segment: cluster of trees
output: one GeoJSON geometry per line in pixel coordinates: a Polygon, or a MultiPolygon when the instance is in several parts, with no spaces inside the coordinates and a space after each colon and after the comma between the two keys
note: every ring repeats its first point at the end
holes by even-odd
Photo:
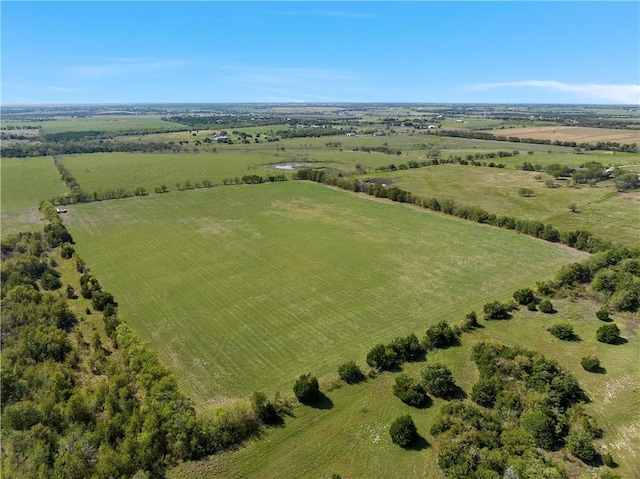
{"type": "Polygon", "coordinates": [[[376,146],[372,147],[366,146],[357,146],[352,149],[357,152],[360,151],[369,153],[373,152],[377,152],[389,155],[395,155],[399,156],[402,154],[401,150],[392,149],[387,146],[376,146]]]}
{"type": "Polygon", "coordinates": [[[520,153],[502,151],[496,152],[469,154],[464,157],[457,155],[450,155],[446,158],[440,158],[439,150],[434,150],[428,154],[432,159],[419,161],[411,160],[406,163],[385,165],[377,167],[375,171],[384,172],[410,169],[445,164],[456,164],[488,167],[495,168],[505,168],[506,164],[493,162],[479,161],[483,159],[499,157],[512,156],[520,153]]]}
{"type": "Polygon", "coordinates": [[[566,444],[570,453],[589,464],[595,463],[598,455],[592,441],[603,434],[593,418],[586,414],[581,404],[587,398],[574,377],[561,369],[557,363],[535,352],[516,347],[509,347],[496,343],[480,343],[473,346],[472,358],[480,373],[479,381],[473,386],[471,393],[472,403],[465,401],[455,401],[445,404],[433,424],[430,432],[439,439],[440,449],[437,463],[449,478],[484,477],[515,477],[526,478],[549,477],[566,477],[560,466],[552,462],[540,449],[551,451],[566,444]]]}
{"type": "MultiPolygon", "coordinates": [[[[2,355],[2,455],[3,473],[8,477],[74,478],[97,477],[163,477],[166,468],[180,461],[198,458],[233,446],[257,432],[261,426],[275,423],[291,406],[277,397],[272,402],[261,392],[254,393],[248,404],[217,411],[213,416],[197,416],[191,401],[183,395],[171,373],[159,363],[157,356],[131,329],[117,319],[117,304],[111,295],[103,291],[67,242],[72,240],[57,229],[45,233],[39,232],[14,235],[2,240],[1,337],[2,355]],[[78,271],[84,272],[79,281],[83,297],[90,298],[94,311],[102,311],[106,336],[95,329],[91,338],[85,338],[86,328],[78,328],[79,318],[70,310],[67,298],[43,290],[43,280],[49,270],[54,270],[52,246],[66,251],[64,261],[75,261],[78,271]]],[[[44,204],[42,211],[57,224],[57,214],[50,204],[44,204]]]]}
{"type": "Polygon", "coordinates": [[[67,154],[81,154],[107,152],[143,152],[148,153],[153,152],[180,151],[180,147],[163,142],[143,142],[103,140],[79,140],[77,141],[52,141],[21,143],[14,143],[3,145],[3,156],[21,158],[25,157],[48,156],[53,156],[67,154]]]}
{"type": "Polygon", "coordinates": [[[496,135],[487,132],[474,130],[428,130],[428,134],[442,136],[463,138],[485,140],[502,141],[549,145],[577,148],[581,148],[587,150],[601,150],[636,153],[640,152],[637,143],[627,144],[616,142],[600,142],[592,143],[582,142],[553,140],[547,139],[523,138],[511,136],[496,135]]]}
{"type": "Polygon", "coordinates": [[[266,178],[259,175],[243,175],[242,177],[228,178],[223,178],[223,185],[227,185],[254,184],[259,184],[267,182],[279,182],[288,180],[287,176],[283,174],[268,175],[266,178]]]}
{"type": "Polygon", "coordinates": [[[294,174],[294,179],[308,180],[326,184],[355,192],[361,192],[374,196],[404,203],[410,203],[425,208],[477,222],[515,231],[551,242],[558,242],[574,248],[592,253],[609,249],[613,244],[609,241],[598,238],[586,230],[578,230],[561,232],[551,225],[536,220],[518,219],[507,216],[499,216],[489,212],[478,206],[469,206],[457,205],[452,199],[423,198],[413,195],[409,192],[395,187],[387,187],[379,184],[369,183],[358,179],[335,176],[323,170],[301,169],[294,174]]]}

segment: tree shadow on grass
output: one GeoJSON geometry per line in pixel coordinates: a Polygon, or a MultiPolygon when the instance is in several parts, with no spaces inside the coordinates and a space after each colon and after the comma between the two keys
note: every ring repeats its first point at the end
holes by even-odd
{"type": "Polygon", "coordinates": [[[412,444],[405,448],[407,450],[416,451],[420,451],[425,449],[429,447],[430,445],[428,441],[427,441],[423,436],[419,435],[418,436],[412,444]]]}
{"type": "Polygon", "coordinates": [[[588,371],[597,374],[606,374],[607,372],[606,368],[605,368],[601,366],[598,366],[588,371]]]}
{"type": "Polygon", "coordinates": [[[326,410],[333,409],[334,405],[333,401],[327,396],[324,393],[320,392],[317,399],[312,403],[308,405],[316,409],[326,410]]]}
{"type": "Polygon", "coordinates": [[[466,399],[468,396],[466,392],[460,387],[457,385],[455,385],[455,389],[448,395],[447,395],[446,399],[451,400],[459,400],[466,399]]]}

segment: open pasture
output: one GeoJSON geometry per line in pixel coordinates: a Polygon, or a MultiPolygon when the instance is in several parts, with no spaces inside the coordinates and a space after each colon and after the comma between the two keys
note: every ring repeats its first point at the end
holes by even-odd
{"type": "MultiPolygon", "coordinates": [[[[202,461],[182,464],[169,473],[169,479],[198,478],[277,478],[329,477],[338,472],[342,477],[399,478],[442,477],[436,461],[438,452],[429,430],[444,400],[436,398],[430,408],[416,409],[404,404],[391,393],[396,373],[385,373],[356,386],[343,385],[336,389],[330,390],[330,379],[320,385],[331,401],[332,409],[316,409],[306,406],[296,408],[295,417],[286,419],[286,427],[269,429],[261,438],[236,451],[223,452],[202,461]],[[388,434],[389,423],[400,414],[412,414],[421,436],[427,441],[420,450],[404,450],[392,444],[388,434]]],[[[637,324],[629,317],[615,317],[627,343],[615,346],[596,342],[595,331],[602,324],[594,315],[599,306],[586,301],[553,300],[557,314],[547,315],[539,312],[517,311],[511,320],[482,322],[483,327],[462,336],[460,346],[428,352],[426,362],[443,362],[450,368],[457,383],[469,394],[471,385],[478,381],[478,371],[471,359],[471,347],[479,341],[495,341],[508,345],[538,350],[547,357],[557,360],[562,367],[574,374],[592,402],[584,406],[604,430],[604,437],[596,442],[599,448],[611,452],[620,466],[617,470],[623,477],[638,477],[640,470],[637,453],[640,443],[640,426],[636,412],[640,406],[640,399],[636,392],[640,385],[640,363],[628,359],[640,355],[640,338],[637,324]],[[570,322],[580,340],[571,342],[561,341],[551,335],[546,328],[560,321],[570,322]],[[597,355],[606,371],[604,374],[589,373],[580,366],[580,358],[587,355],[597,355]]],[[[575,461],[564,465],[571,470],[571,477],[589,477],[605,468],[590,468],[575,461]]],[[[403,370],[416,378],[425,366],[424,362],[403,364],[403,370]]]]}
{"type": "Polygon", "coordinates": [[[601,128],[558,126],[536,126],[532,127],[500,129],[490,131],[490,133],[497,135],[511,136],[523,138],[548,139],[552,141],[574,141],[578,143],[612,142],[627,143],[640,143],[640,130],[611,129],[601,128]]]}
{"type": "Polygon", "coordinates": [[[188,394],[204,408],[261,389],[271,392],[289,391],[295,376],[310,370],[324,378],[345,360],[362,358],[375,343],[411,332],[419,332],[442,318],[457,322],[467,311],[480,308],[488,298],[507,298],[514,290],[551,275],[561,264],[581,259],[585,254],[524,236],[386,202],[375,201],[313,183],[291,182],[254,186],[223,187],[77,205],[69,209],[68,227],[77,243],[77,250],[103,285],[119,299],[121,316],[157,349],[163,362],[174,370],[188,394]]]}
{"type": "Polygon", "coordinates": [[[41,127],[45,134],[82,131],[92,131],[115,132],[128,130],[161,129],[188,129],[186,125],[164,121],[159,116],[153,115],[146,115],[142,116],[134,115],[115,116],[99,116],[74,118],[64,117],[57,117],[52,120],[42,121],[25,121],[11,120],[3,121],[2,126],[34,126],[41,127]]]}
{"type": "Polygon", "coordinates": [[[568,188],[566,180],[552,180],[562,186],[558,188],[547,188],[543,180],[553,178],[545,173],[508,169],[502,169],[453,164],[445,164],[423,168],[367,175],[362,178],[382,177],[391,179],[394,185],[423,197],[434,197],[440,199],[452,199],[458,204],[466,206],[479,206],[492,213],[547,222],[562,230],[577,229],[586,229],[604,238],[636,244],[640,236],[640,227],[637,220],[640,216],[640,200],[637,193],[618,193],[611,182],[600,183],[596,186],[580,185],[568,188]],[[527,197],[519,196],[520,187],[533,190],[533,196],[527,197]],[[575,204],[579,212],[570,212],[570,204],[575,204]]]}
{"type": "Polygon", "coordinates": [[[57,195],[64,194],[66,190],[50,157],[34,157],[30,158],[2,158],[0,162],[1,184],[1,236],[22,231],[30,231],[37,228],[41,225],[42,216],[38,210],[40,202],[57,195]]]}

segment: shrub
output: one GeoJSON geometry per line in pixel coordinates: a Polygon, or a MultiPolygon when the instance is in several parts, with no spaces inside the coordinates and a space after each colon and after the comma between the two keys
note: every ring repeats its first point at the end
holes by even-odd
{"type": "Polygon", "coordinates": [[[533,292],[529,287],[524,289],[517,290],[513,293],[513,297],[519,304],[524,305],[529,304],[535,301],[535,297],[533,292]]]}
{"type": "Polygon", "coordinates": [[[494,406],[497,394],[500,388],[499,382],[490,378],[483,378],[472,387],[471,396],[472,400],[477,404],[484,407],[491,408],[494,406]]]}
{"type": "Polygon", "coordinates": [[[556,425],[554,419],[545,413],[544,411],[539,410],[527,413],[522,416],[521,423],[522,427],[534,438],[537,446],[546,449],[552,449],[556,441],[556,425]]]}
{"type": "Polygon", "coordinates": [[[569,340],[573,338],[574,332],[573,328],[570,324],[564,323],[559,323],[547,328],[549,332],[556,337],[562,340],[569,340]]]}
{"type": "Polygon", "coordinates": [[[61,252],[61,257],[65,259],[70,259],[73,255],[75,251],[73,247],[68,243],[64,243],[61,247],[60,254],[61,252]]]}
{"type": "Polygon", "coordinates": [[[581,358],[581,366],[587,371],[593,372],[598,370],[601,366],[599,359],[595,356],[586,356],[581,358]]]}
{"type": "Polygon", "coordinates": [[[536,311],[537,309],[536,303],[534,302],[532,302],[527,304],[527,310],[530,311],[536,311]]]}
{"type": "Polygon", "coordinates": [[[293,389],[296,398],[303,404],[310,404],[317,400],[320,393],[319,386],[317,379],[309,373],[301,375],[295,383],[293,389]]]}
{"type": "Polygon", "coordinates": [[[423,377],[427,391],[438,397],[445,398],[449,397],[454,394],[457,388],[454,381],[451,371],[442,363],[435,363],[427,365],[423,372],[423,377]]]}
{"type": "Polygon", "coordinates": [[[603,463],[607,466],[612,468],[617,466],[617,465],[611,453],[606,452],[601,454],[601,458],[603,463]]]}
{"type": "Polygon", "coordinates": [[[610,319],[609,315],[610,313],[608,306],[604,306],[596,312],[596,316],[598,320],[605,321],[609,321],[610,319]]]}
{"type": "Polygon", "coordinates": [[[257,391],[252,394],[251,401],[252,408],[259,422],[263,424],[274,424],[279,418],[277,410],[273,403],[268,399],[265,393],[257,391]]]}
{"type": "Polygon", "coordinates": [[[475,311],[471,311],[465,315],[465,320],[464,324],[467,329],[470,329],[478,327],[479,325],[477,318],[477,315],[475,311]]]}
{"type": "Polygon", "coordinates": [[[545,313],[550,314],[554,312],[554,309],[552,304],[550,300],[544,299],[546,300],[541,301],[538,307],[541,312],[545,313]]]}
{"type": "Polygon", "coordinates": [[[393,394],[406,404],[416,407],[422,406],[426,401],[427,395],[423,385],[416,381],[408,375],[403,373],[397,376],[393,388],[393,394]]]}
{"type": "Polygon", "coordinates": [[[374,369],[383,370],[391,370],[396,369],[399,363],[397,353],[390,347],[388,347],[383,344],[378,344],[372,348],[367,355],[366,360],[367,364],[374,369]]]}
{"type": "Polygon", "coordinates": [[[620,331],[618,327],[615,323],[602,325],[598,328],[596,333],[598,341],[604,343],[611,344],[615,344],[619,341],[620,337],[620,331]]]}
{"type": "Polygon", "coordinates": [[[62,283],[59,279],[61,275],[57,270],[51,268],[47,268],[44,272],[41,277],[41,283],[42,287],[46,290],[54,290],[59,289],[62,285],[62,283]]]}
{"type": "Polygon", "coordinates": [[[494,301],[484,305],[483,309],[485,314],[484,318],[485,320],[496,319],[509,319],[509,309],[507,305],[499,301],[494,301]]]}
{"type": "Polygon", "coordinates": [[[414,361],[422,359],[424,356],[425,351],[423,347],[415,334],[412,333],[406,337],[394,339],[390,345],[391,347],[396,353],[399,359],[403,361],[414,361]]]}
{"type": "Polygon", "coordinates": [[[430,349],[439,348],[445,348],[456,343],[458,339],[457,335],[446,321],[442,321],[427,329],[424,340],[426,348],[430,349]]]}
{"type": "Polygon", "coordinates": [[[350,361],[339,366],[338,371],[339,377],[347,383],[350,384],[354,384],[364,380],[364,375],[360,368],[354,361],[350,361]]]}
{"type": "Polygon", "coordinates": [[[406,448],[416,441],[418,436],[417,429],[411,415],[403,415],[395,419],[390,426],[389,433],[393,443],[403,448],[406,448]]]}
{"type": "Polygon", "coordinates": [[[597,453],[590,437],[585,433],[581,431],[571,431],[567,438],[567,448],[570,453],[586,463],[592,463],[596,457],[597,453]]]}

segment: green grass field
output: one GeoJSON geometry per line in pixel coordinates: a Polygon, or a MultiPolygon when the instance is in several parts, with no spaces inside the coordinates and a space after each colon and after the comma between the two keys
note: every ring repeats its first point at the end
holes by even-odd
{"type": "Polygon", "coordinates": [[[56,195],[64,194],[66,190],[50,157],[36,157],[32,158],[3,158],[0,162],[1,184],[1,236],[22,231],[30,231],[42,227],[42,217],[38,209],[40,201],[48,199],[56,195]]]}
{"type": "Polygon", "coordinates": [[[326,377],[344,360],[362,358],[376,342],[420,330],[441,319],[458,320],[469,310],[480,308],[488,298],[507,298],[515,289],[551,275],[561,264],[583,258],[584,254],[502,230],[481,226],[425,211],[377,201],[310,183],[291,182],[256,186],[225,187],[71,206],[67,222],[80,254],[107,289],[119,299],[122,317],[146,338],[178,376],[189,395],[204,407],[259,390],[289,390],[294,377],[310,369],[326,377]]]}
{"type": "MultiPolygon", "coordinates": [[[[344,478],[406,478],[443,477],[437,465],[436,440],[427,432],[444,401],[436,398],[429,409],[415,409],[404,404],[391,393],[396,373],[386,373],[357,386],[343,385],[337,389],[330,390],[331,379],[320,385],[334,406],[330,410],[301,406],[295,409],[294,417],[286,419],[285,427],[269,429],[264,435],[236,451],[221,453],[203,461],[183,464],[170,473],[170,479],[193,478],[286,478],[327,477],[337,472],[344,478]],[[429,445],[420,450],[404,450],[392,444],[387,432],[390,422],[400,414],[412,414],[419,432],[429,445]]],[[[615,317],[628,343],[616,346],[597,343],[594,332],[601,323],[594,314],[598,307],[592,303],[555,300],[554,305],[557,313],[553,315],[520,311],[509,321],[481,322],[484,327],[462,337],[460,346],[428,353],[426,362],[444,361],[452,371],[457,383],[464,386],[467,393],[478,378],[477,369],[470,359],[472,345],[483,340],[497,341],[511,346],[532,347],[559,362],[561,366],[573,372],[592,401],[586,405],[587,412],[595,417],[604,430],[604,437],[596,442],[599,448],[611,452],[620,466],[617,470],[624,478],[638,477],[640,473],[636,454],[640,446],[640,424],[637,412],[640,407],[640,361],[629,361],[640,356],[640,337],[636,322],[627,318],[615,317]],[[580,341],[562,342],[545,330],[557,321],[570,321],[580,341]],[[584,372],[579,363],[581,357],[589,354],[598,356],[606,370],[604,374],[584,372]]],[[[565,463],[573,477],[593,477],[606,468],[590,468],[575,461],[565,463]]],[[[424,367],[425,363],[406,364],[403,369],[416,377],[424,367]]]]}
{"type": "Polygon", "coordinates": [[[603,182],[595,186],[580,185],[576,187],[567,187],[567,180],[553,180],[564,186],[557,188],[547,188],[543,180],[553,178],[543,173],[452,164],[447,164],[423,168],[368,175],[364,178],[379,177],[391,179],[394,185],[423,197],[435,197],[441,199],[452,199],[460,205],[477,205],[492,213],[548,222],[563,230],[578,229],[587,229],[600,236],[632,244],[640,241],[640,196],[636,193],[618,193],[611,182],[603,182]],[[521,197],[517,191],[523,187],[533,189],[534,197],[521,197]],[[572,213],[568,207],[573,203],[578,207],[579,213],[572,213]]]}
{"type": "Polygon", "coordinates": [[[133,129],[175,129],[177,128],[188,129],[188,126],[161,120],[159,116],[149,115],[143,116],[129,115],[115,116],[101,116],[76,118],[60,117],[53,120],[36,122],[32,121],[18,121],[11,120],[3,121],[2,126],[35,126],[42,127],[45,134],[78,131],[87,131],[91,130],[109,132],[115,132],[133,129]]]}

